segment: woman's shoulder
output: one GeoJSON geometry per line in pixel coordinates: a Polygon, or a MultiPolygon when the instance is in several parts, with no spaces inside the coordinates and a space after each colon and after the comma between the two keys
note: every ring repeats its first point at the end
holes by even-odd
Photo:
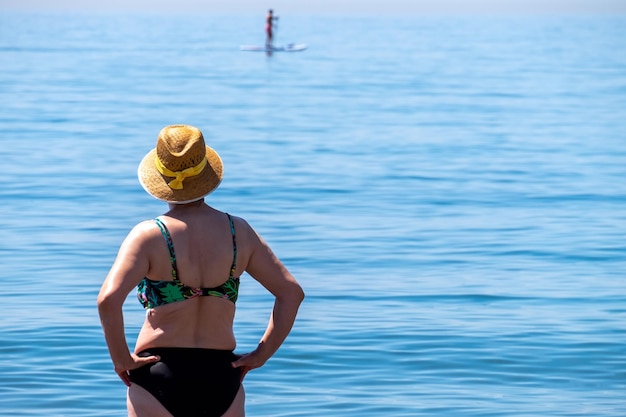
{"type": "Polygon", "coordinates": [[[228,213],[225,213],[229,216],[233,223],[237,232],[240,230],[243,232],[248,232],[246,231],[253,229],[250,225],[247,220],[242,217],[228,213]]]}
{"type": "Polygon", "coordinates": [[[156,218],[153,219],[145,220],[144,220],[138,223],[132,228],[131,233],[150,233],[159,229],[156,225],[156,218]]]}
{"type": "Polygon", "coordinates": [[[159,229],[156,224],[155,219],[141,221],[133,227],[128,234],[127,239],[134,241],[138,243],[145,242],[152,240],[162,235],[159,229]]]}
{"type": "Polygon", "coordinates": [[[242,240],[244,239],[250,242],[256,242],[258,239],[258,235],[256,231],[245,218],[235,215],[229,214],[233,222],[235,228],[235,232],[238,240],[242,240]]]}

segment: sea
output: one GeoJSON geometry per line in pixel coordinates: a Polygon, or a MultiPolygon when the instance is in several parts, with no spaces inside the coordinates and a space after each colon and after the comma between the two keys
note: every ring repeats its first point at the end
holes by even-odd
{"type": "MultiPolygon", "coordinates": [[[[245,218],[265,239],[307,292],[292,333],[273,359],[246,377],[247,415],[263,417],[449,417],[624,417],[626,410],[626,15],[280,15],[275,44],[306,43],[304,52],[242,52],[239,45],[264,43],[263,14],[14,12],[0,11],[0,232],[0,416],[124,416],[125,387],[113,371],[96,310],[96,296],[124,237],[135,224],[163,213],[167,207],[144,192],[136,179],[137,166],[165,125],[184,123],[197,126],[225,163],[224,181],[206,201],[216,208],[245,218]]],[[[252,350],[265,330],[274,298],[247,274],[243,276],[235,323],[239,354],[252,350]]],[[[132,292],[123,307],[128,341],[132,348],[145,314],[132,292]]]]}

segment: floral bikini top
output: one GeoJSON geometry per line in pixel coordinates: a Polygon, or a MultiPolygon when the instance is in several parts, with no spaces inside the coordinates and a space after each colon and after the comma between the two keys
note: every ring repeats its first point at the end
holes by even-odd
{"type": "Polygon", "coordinates": [[[229,276],[227,281],[218,287],[210,288],[192,287],[184,285],[179,279],[173,243],[170,233],[165,225],[160,219],[156,218],[155,221],[167,243],[172,267],[172,273],[173,281],[157,281],[144,277],[140,282],[137,288],[137,297],[145,309],[149,309],[171,303],[204,296],[213,296],[227,299],[235,303],[238,297],[239,279],[234,277],[236,265],[236,260],[237,250],[234,225],[231,216],[227,214],[229,220],[232,236],[234,257],[229,276]]]}

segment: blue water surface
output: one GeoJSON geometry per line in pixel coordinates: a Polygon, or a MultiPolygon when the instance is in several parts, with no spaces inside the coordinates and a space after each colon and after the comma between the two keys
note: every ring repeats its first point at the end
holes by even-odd
{"type": "MultiPolygon", "coordinates": [[[[626,18],[622,16],[426,17],[282,16],[276,43],[307,43],[306,52],[265,54],[239,51],[239,45],[263,42],[262,16],[0,13],[0,137],[2,164],[0,369],[0,416],[125,416],[125,387],[113,372],[97,317],[94,299],[122,240],[133,225],[163,212],[166,207],[143,192],[136,179],[136,167],[163,126],[182,122],[198,126],[225,161],[225,181],[207,201],[215,207],[246,218],[270,244],[308,293],[291,336],[273,359],[246,378],[248,416],[495,416],[518,417],[557,416],[624,417],[626,410],[626,18]]],[[[243,278],[236,320],[239,352],[251,350],[265,330],[273,299],[247,275],[243,278]]],[[[132,293],[124,308],[129,342],[133,343],[144,314],[132,293]]]]}

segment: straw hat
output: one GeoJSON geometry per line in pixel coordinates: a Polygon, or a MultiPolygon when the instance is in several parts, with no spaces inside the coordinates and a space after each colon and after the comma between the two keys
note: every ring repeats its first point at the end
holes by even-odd
{"type": "Polygon", "coordinates": [[[156,147],[145,156],[138,167],[138,175],[141,185],[150,195],[165,202],[182,204],[198,200],[215,190],[221,182],[223,174],[223,165],[220,157],[213,149],[205,145],[204,139],[201,131],[193,126],[185,125],[172,125],[162,129],[158,137],[156,147]]]}

